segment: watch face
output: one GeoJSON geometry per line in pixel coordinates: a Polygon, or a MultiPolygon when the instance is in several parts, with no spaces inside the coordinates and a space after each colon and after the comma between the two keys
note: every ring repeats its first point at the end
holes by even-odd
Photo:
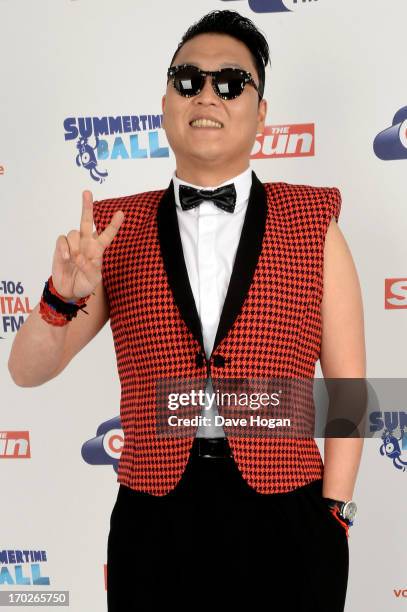
{"type": "Polygon", "coordinates": [[[356,503],[352,501],[348,502],[347,501],[342,511],[343,516],[349,520],[352,522],[356,514],[357,508],[356,503]]]}

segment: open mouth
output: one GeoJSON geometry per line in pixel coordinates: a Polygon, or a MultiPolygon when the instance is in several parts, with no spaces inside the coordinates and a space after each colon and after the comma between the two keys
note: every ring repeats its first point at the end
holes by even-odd
{"type": "Polygon", "coordinates": [[[221,122],[215,121],[208,119],[202,118],[204,119],[198,119],[191,121],[189,125],[192,127],[197,128],[209,128],[220,129],[224,126],[221,122]]]}

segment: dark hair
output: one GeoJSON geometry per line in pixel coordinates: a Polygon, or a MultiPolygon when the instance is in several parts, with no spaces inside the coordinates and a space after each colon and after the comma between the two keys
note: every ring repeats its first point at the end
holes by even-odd
{"type": "Polygon", "coordinates": [[[259,79],[259,92],[261,97],[263,97],[265,80],[265,68],[270,61],[270,53],[268,43],[265,37],[250,19],[241,15],[237,11],[223,10],[214,10],[205,15],[197,22],[190,26],[183,36],[171,60],[170,65],[171,66],[177,54],[183,45],[189,40],[200,34],[209,33],[214,33],[227,34],[243,42],[250,51],[255,64],[259,79]]]}

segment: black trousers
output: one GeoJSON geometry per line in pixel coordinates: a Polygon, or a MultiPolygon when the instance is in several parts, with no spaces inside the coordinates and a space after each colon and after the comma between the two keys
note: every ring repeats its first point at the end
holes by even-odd
{"type": "Polygon", "coordinates": [[[192,452],[180,482],[168,495],[158,497],[120,485],[111,515],[107,549],[107,592],[108,612],[150,611],[175,605],[178,609],[205,608],[209,610],[228,610],[231,605],[247,606],[248,610],[268,610],[274,612],[343,612],[347,588],[349,559],[348,541],[345,530],[331,514],[321,498],[322,479],[288,492],[268,495],[256,492],[242,477],[233,458],[201,458],[192,452]]]}

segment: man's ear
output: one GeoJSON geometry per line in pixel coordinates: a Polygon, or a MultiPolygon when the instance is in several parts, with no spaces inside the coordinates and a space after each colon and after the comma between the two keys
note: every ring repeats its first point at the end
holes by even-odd
{"type": "Polygon", "coordinates": [[[162,97],[162,101],[161,101],[163,116],[164,114],[162,121],[162,126],[164,125],[165,111],[166,96],[165,93],[162,97]]]}
{"type": "Polygon", "coordinates": [[[262,98],[259,102],[258,114],[258,118],[257,133],[259,134],[264,132],[265,127],[265,123],[267,114],[268,104],[266,99],[262,98]]]}

